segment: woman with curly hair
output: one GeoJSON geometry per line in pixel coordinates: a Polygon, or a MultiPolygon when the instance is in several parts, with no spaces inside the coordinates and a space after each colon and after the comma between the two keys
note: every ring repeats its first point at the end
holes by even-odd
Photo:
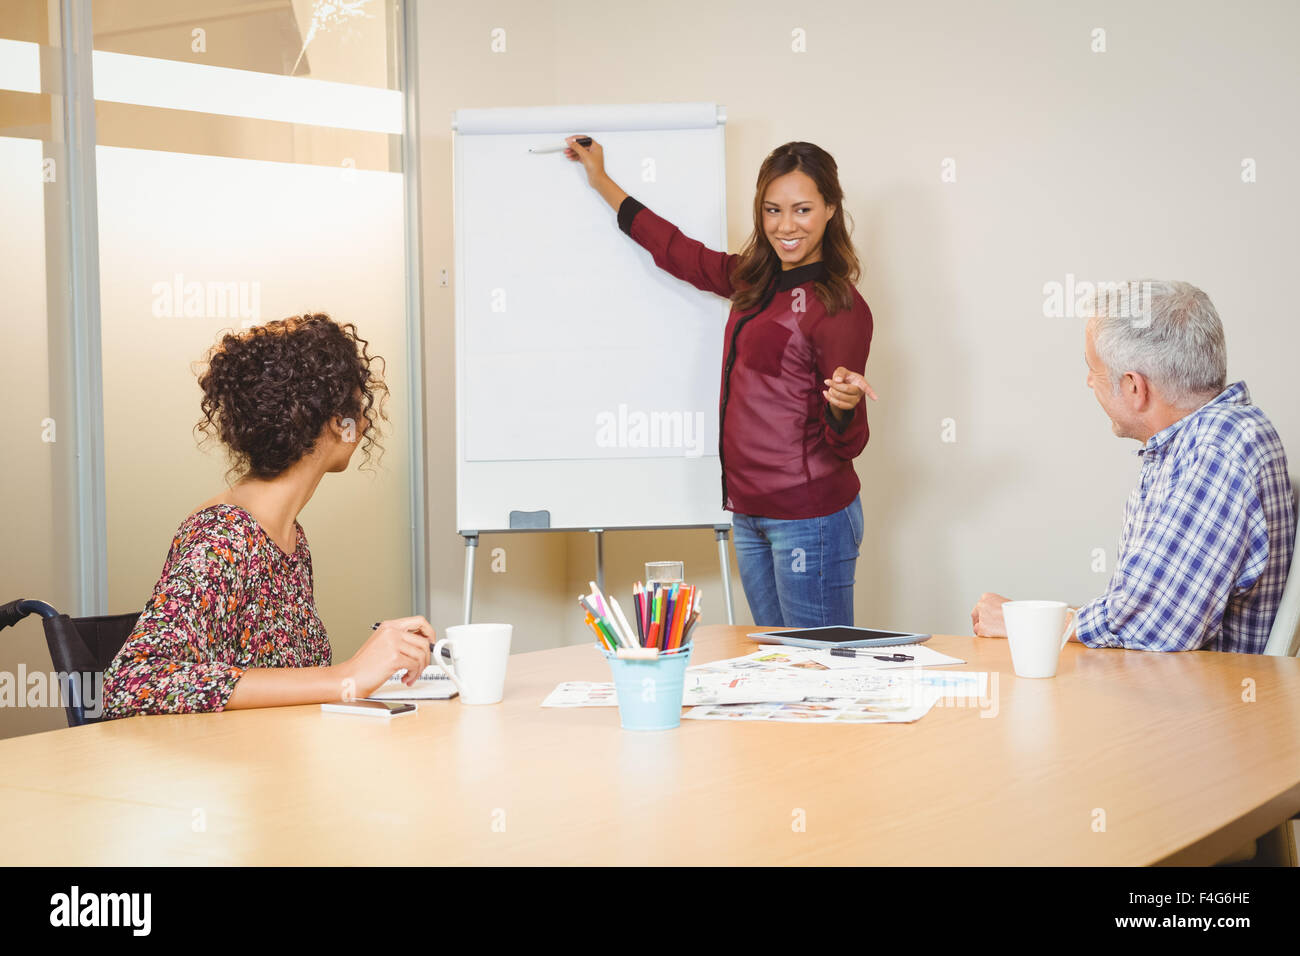
{"type": "Polygon", "coordinates": [[[109,718],[156,713],[181,713],[326,702],[349,696],[366,696],[402,667],[410,684],[428,664],[433,630],[422,616],[385,621],[350,660],[334,666],[330,642],[315,609],[310,552],[298,518],[325,473],[345,471],[359,441],[365,441],[365,462],[377,443],[372,433],[388,391],[367,350],[352,324],[340,325],[324,314],[306,314],[227,334],[210,350],[200,379],[203,417],[195,429],[225,444],[239,480],[190,514],[176,532],[159,581],[131,635],[104,674],[104,715],[109,718]]]}

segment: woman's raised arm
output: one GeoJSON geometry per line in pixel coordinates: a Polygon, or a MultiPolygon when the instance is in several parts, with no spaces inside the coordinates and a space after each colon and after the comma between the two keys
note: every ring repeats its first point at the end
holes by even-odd
{"type": "Polygon", "coordinates": [[[566,158],[583,163],[589,183],[617,213],[619,226],[635,241],[650,252],[656,264],[667,272],[699,289],[729,298],[736,292],[730,278],[737,256],[714,250],[692,238],[629,195],[610,178],[604,168],[602,145],[593,139],[589,147],[582,147],[577,135],[568,137],[569,147],[565,152],[566,158]]]}

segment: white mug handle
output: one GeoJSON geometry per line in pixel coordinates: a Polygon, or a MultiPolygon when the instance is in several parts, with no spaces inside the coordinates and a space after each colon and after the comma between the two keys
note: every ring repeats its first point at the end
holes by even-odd
{"type": "Polygon", "coordinates": [[[1071,608],[1068,612],[1069,618],[1061,640],[1060,649],[1064,648],[1074,630],[1077,623],[1077,612],[1071,608]]]}
{"type": "Polygon", "coordinates": [[[442,652],[444,646],[449,644],[450,639],[445,637],[438,640],[435,644],[433,652],[433,657],[436,664],[456,686],[459,692],[463,694],[463,689],[457,676],[444,660],[442,652]]]}

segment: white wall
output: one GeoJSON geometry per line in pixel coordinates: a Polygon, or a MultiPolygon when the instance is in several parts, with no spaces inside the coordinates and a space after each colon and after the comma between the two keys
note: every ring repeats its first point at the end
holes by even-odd
{"type": "MultiPolygon", "coordinates": [[[[1082,602],[1100,592],[1113,565],[1125,497],[1137,475],[1136,443],[1116,439],[1084,382],[1082,319],[1043,317],[1043,284],[1067,279],[1177,278],[1199,284],[1217,304],[1227,332],[1231,379],[1244,378],[1291,448],[1300,450],[1300,419],[1292,360],[1300,341],[1286,284],[1296,256],[1295,102],[1300,86],[1293,47],[1300,9],[1291,3],[965,3],[708,3],[665,0],[650,7],[571,1],[484,4],[421,14],[421,72],[431,574],[435,624],[453,623],[459,613],[461,550],[453,523],[451,289],[438,287],[438,273],[452,264],[450,110],[461,107],[711,100],[726,105],[731,250],[738,250],[752,228],[749,217],[757,168],[769,150],[793,138],[817,142],[837,158],[865,274],[859,286],[877,319],[867,376],[884,398],[870,409],[872,440],[858,461],[867,531],[856,594],[858,623],[969,634],[969,609],[982,590],[1082,602]],[[506,53],[491,53],[492,29],[505,29],[506,53]],[[957,182],[940,182],[941,162],[956,160],[957,182]],[[1257,162],[1258,182],[1240,181],[1246,157],[1257,162]],[[1093,28],[1105,29],[1106,53],[1091,52],[1093,28]],[[795,29],[806,30],[807,53],[790,52],[795,29]],[[954,419],[957,441],[941,442],[941,421],[954,419]],[[1105,549],[1105,574],[1092,571],[1095,547],[1105,549]]],[[[483,541],[507,549],[507,573],[493,576],[481,560],[478,619],[503,618],[525,627],[524,649],[584,639],[569,592],[591,576],[591,536],[529,535],[483,541]]],[[[608,536],[610,586],[629,587],[645,559],[684,557],[690,576],[717,594],[716,557],[709,534],[658,532],[608,536]]],[[[749,621],[737,582],[739,620],[749,621]]]]}

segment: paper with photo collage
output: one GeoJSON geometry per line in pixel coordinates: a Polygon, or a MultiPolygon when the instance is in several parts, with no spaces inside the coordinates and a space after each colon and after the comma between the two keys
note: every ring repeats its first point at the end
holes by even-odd
{"type": "MultiPolygon", "coordinates": [[[[759,674],[713,675],[694,675],[688,670],[684,678],[683,706],[688,707],[707,704],[802,700],[806,692],[802,688],[775,682],[764,682],[759,674]]],[[[543,702],[542,707],[568,707],[617,706],[617,699],[613,682],[595,682],[571,681],[559,684],[543,702]]]]}
{"type": "Polygon", "coordinates": [[[828,698],[808,697],[799,702],[778,703],[774,702],[696,706],[683,715],[683,719],[795,722],[802,723],[873,723],[912,722],[924,716],[941,696],[924,691],[919,698],[908,690],[895,694],[870,695],[859,698],[828,698]]]}
{"type": "MultiPolygon", "coordinates": [[[[694,666],[686,671],[682,706],[694,708],[683,716],[693,719],[770,720],[790,722],[839,723],[911,722],[923,716],[941,698],[980,698],[987,694],[987,674],[977,672],[925,671],[916,665],[903,669],[863,665],[855,659],[832,657],[822,650],[767,646],[746,656],[694,666]]],[[[560,684],[541,705],[549,707],[617,706],[613,683],[567,682],[560,684]]]]}
{"type": "Polygon", "coordinates": [[[905,670],[860,665],[856,659],[832,657],[823,651],[783,647],[762,649],[744,657],[699,666],[698,671],[715,671],[717,675],[761,673],[762,683],[804,691],[803,700],[696,706],[683,716],[688,719],[755,720],[808,723],[867,723],[912,722],[927,714],[937,701],[946,698],[979,698],[987,694],[987,675],[979,672],[925,671],[915,665],[905,670]]]}

